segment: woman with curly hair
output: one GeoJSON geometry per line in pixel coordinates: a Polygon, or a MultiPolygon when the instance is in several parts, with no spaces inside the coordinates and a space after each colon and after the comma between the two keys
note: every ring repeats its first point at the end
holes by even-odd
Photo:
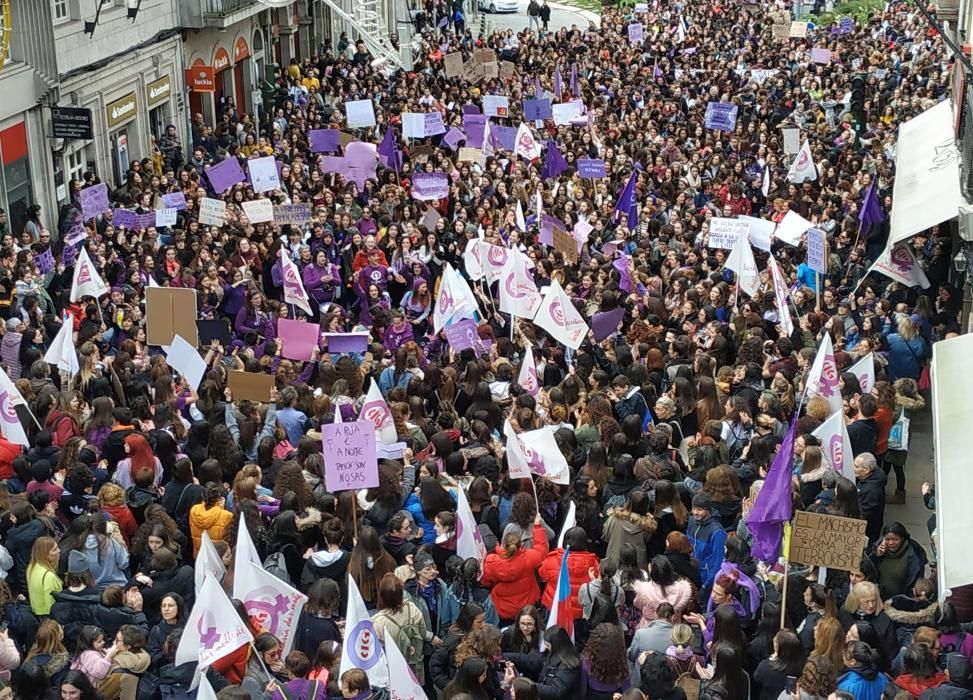
{"type": "Polygon", "coordinates": [[[293,493],[296,499],[295,510],[303,511],[313,503],[313,496],[298,462],[285,462],[281,467],[274,483],[273,498],[281,499],[289,493],[293,493]]]}
{"type": "Polygon", "coordinates": [[[496,675],[493,671],[495,663],[501,654],[500,640],[501,634],[497,627],[488,624],[469,633],[458,645],[455,654],[455,662],[457,669],[462,668],[464,662],[468,659],[480,659],[486,663],[488,671],[486,679],[482,681],[482,687],[488,698],[497,698],[502,697],[496,675]]]}
{"type": "Polygon", "coordinates": [[[126,545],[130,547],[132,539],[139,526],[134,516],[126,503],[125,492],[117,483],[107,482],[99,490],[97,496],[102,508],[103,512],[107,513],[118,526],[126,545]]]}
{"type": "Polygon", "coordinates": [[[145,521],[136,532],[132,539],[131,553],[137,562],[149,557],[154,550],[164,546],[172,551],[179,558],[188,559],[189,541],[178,525],[160,504],[150,504],[145,511],[145,521]]]}
{"type": "Polygon", "coordinates": [[[206,459],[214,459],[222,466],[224,481],[230,482],[236,474],[244,466],[246,459],[244,452],[239,448],[230,431],[225,425],[214,425],[210,430],[208,445],[205,455],[206,459]]]}
{"type": "MultiPolygon", "coordinates": [[[[531,493],[521,492],[514,496],[512,503],[509,521],[504,528],[501,541],[505,540],[508,534],[517,535],[520,539],[522,548],[530,548],[534,545],[533,532],[537,510],[536,501],[531,493]]],[[[547,538],[547,542],[554,542],[557,534],[541,519],[540,525],[544,528],[547,538]]]]}
{"type": "Polygon", "coordinates": [[[581,658],[580,697],[595,700],[610,700],[615,693],[624,693],[631,685],[630,671],[627,659],[624,635],[620,625],[609,623],[601,623],[594,627],[581,658]]]}

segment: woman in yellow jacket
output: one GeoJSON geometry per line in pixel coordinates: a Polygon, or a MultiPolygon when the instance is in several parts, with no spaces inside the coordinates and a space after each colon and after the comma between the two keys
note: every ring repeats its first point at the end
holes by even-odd
{"type": "Polygon", "coordinates": [[[38,616],[48,616],[54,601],[54,594],[62,590],[62,583],[57,573],[57,568],[61,551],[57,543],[52,537],[39,537],[34,543],[31,552],[31,559],[27,569],[27,581],[29,601],[33,613],[38,616]]]}
{"type": "Polygon", "coordinates": [[[203,502],[192,506],[189,513],[189,522],[193,544],[194,556],[198,555],[201,543],[202,534],[204,530],[214,542],[224,540],[227,534],[227,530],[233,517],[232,513],[224,508],[225,501],[221,485],[211,482],[204,487],[203,502]]]}

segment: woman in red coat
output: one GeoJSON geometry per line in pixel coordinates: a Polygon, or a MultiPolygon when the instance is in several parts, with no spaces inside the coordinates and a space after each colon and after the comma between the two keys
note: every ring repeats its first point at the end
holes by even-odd
{"type": "MultiPolygon", "coordinates": [[[[573,619],[576,620],[582,618],[582,610],[578,598],[578,594],[580,587],[591,580],[591,571],[599,571],[600,559],[593,553],[587,551],[587,535],[582,527],[574,527],[565,532],[565,542],[570,548],[568,559],[568,571],[571,591],[567,604],[573,619]]],[[[565,548],[557,548],[548,554],[541,565],[538,576],[546,583],[542,604],[550,611],[557,584],[562,560],[565,552],[565,548]]]]}
{"type": "Polygon", "coordinates": [[[522,608],[528,605],[536,604],[540,597],[540,590],[535,573],[548,551],[547,537],[539,513],[535,518],[533,530],[533,546],[529,549],[520,549],[520,535],[511,532],[505,536],[501,545],[497,545],[495,552],[488,555],[485,559],[481,584],[491,588],[490,594],[502,625],[513,623],[522,608]]]}

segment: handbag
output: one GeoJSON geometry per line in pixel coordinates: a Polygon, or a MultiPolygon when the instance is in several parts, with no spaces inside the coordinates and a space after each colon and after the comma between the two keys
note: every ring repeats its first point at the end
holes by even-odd
{"type": "Polygon", "coordinates": [[[887,446],[889,450],[904,451],[908,450],[910,438],[910,421],[905,411],[900,409],[899,414],[892,426],[889,434],[887,446]]]}
{"type": "Polygon", "coordinates": [[[931,387],[931,378],[928,364],[924,364],[918,357],[908,342],[903,339],[904,344],[909,349],[920,368],[920,371],[917,383],[919,391],[928,391],[931,387]]]}

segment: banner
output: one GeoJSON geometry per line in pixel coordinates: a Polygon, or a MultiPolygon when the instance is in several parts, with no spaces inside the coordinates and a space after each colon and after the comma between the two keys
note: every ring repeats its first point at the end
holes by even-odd
{"type": "Polygon", "coordinates": [[[564,291],[558,281],[554,280],[550,286],[533,322],[548,331],[554,339],[576,350],[580,346],[587,334],[589,329],[583,318],[564,291]]]}
{"type": "Polygon", "coordinates": [[[930,285],[929,280],[907,244],[903,243],[890,248],[886,248],[867,272],[877,272],[885,275],[909,287],[918,286],[926,290],[930,285]]]}
{"type": "Polygon", "coordinates": [[[500,274],[499,307],[501,311],[512,315],[530,320],[534,318],[541,304],[542,298],[532,278],[529,273],[524,260],[525,256],[516,249],[512,249],[500,274]]]}
{"type": "Polygon", "coordinates": [[[244,645],[252,642],[253,638],[247,626],[236,611],[214,576],[206,576],[186,623],[174,659],[176,665],[197,661],[200,667],[208,666],[244,645]]]}
{"type": "Polygon", "coordinates": [[[738,106],[730,103],[714,102],[709,102],[707,105],[704,120],[705,128],[730,132],[735,130],[738,112],[738,106]]]}
{"type": "Polygon", "coordinates": [[[6,372],[0,369],[0,431],[7,440],[13,443],[27,447],[31,444],[16,409],[19,406],[27,407],[27,403],[6,372]]]}
{"type": "Polygon", "coordinates": [[[251,201],[245,201],[241,203],[245,214],[251,223],[272,222],[274,217],[274,210],[273,203],[267,199],[259,199],[251,201]]]}
{"type": "Polygon", "coordinates": [[[536,398],[539,393],[539,384],[536,366],[534,361],[532,352],[529,345],[525,350],[518,378],[518,383],[524,390],[528,394],[536,398]]]}
{"type": "Polygon", "coordinates": [[[357,668],[367,673],[370,684],[374,687],[383,687],[389,684],[389,672],[387,659],[377,632],[373,624],[354,578],[349,573],[347,585],[347,605],[346,609],[344,643],[342,647],[339,671],[339,677],[349,670],[357,668]]]}
{"type": "Polygon", "coordinates": [[[312,312],[308,294],[304,286],[298,267],[289,257],[286,253],[286,247],[281,247],[280,251],[284,297],[285,303],[294,305],[303,310],[310,316],[312,312]]]}
{"type": "Polygon", "coordinates": [[[421,201],[434,201],[448,198],[449,188],[449,176],[445,173],[430,173],[418,172],[413,175],[412,186],[412,197],[421,201]]]}
{"type": "Polygon", "coordinates": [[[308,203],[301,203],[297,204],[292,204],[274,205],[273,212],[273,219],[274,223],[280,226],[287,224],[294,226],[302,226],[310,221],[311,217],[311,205],[308,203]]]}
{"type": "Polygon", "coordinates": [[[708,247],[732,250],[738,238],[748,236],[750,226],[748,222],[733,218],[719,217],[713,217],[709,223],[709,232],[708,247]]]}
{"type": "Polygon", "coordinates": [[[835,359],[832,341],[829,333],[824,333],[813,363],[806,378],[805,389],[808,397],[820,396],[828,400],[832,412],[842,413],[843,409],[843,403],[840,391],[840,376],[835,359]]]}

